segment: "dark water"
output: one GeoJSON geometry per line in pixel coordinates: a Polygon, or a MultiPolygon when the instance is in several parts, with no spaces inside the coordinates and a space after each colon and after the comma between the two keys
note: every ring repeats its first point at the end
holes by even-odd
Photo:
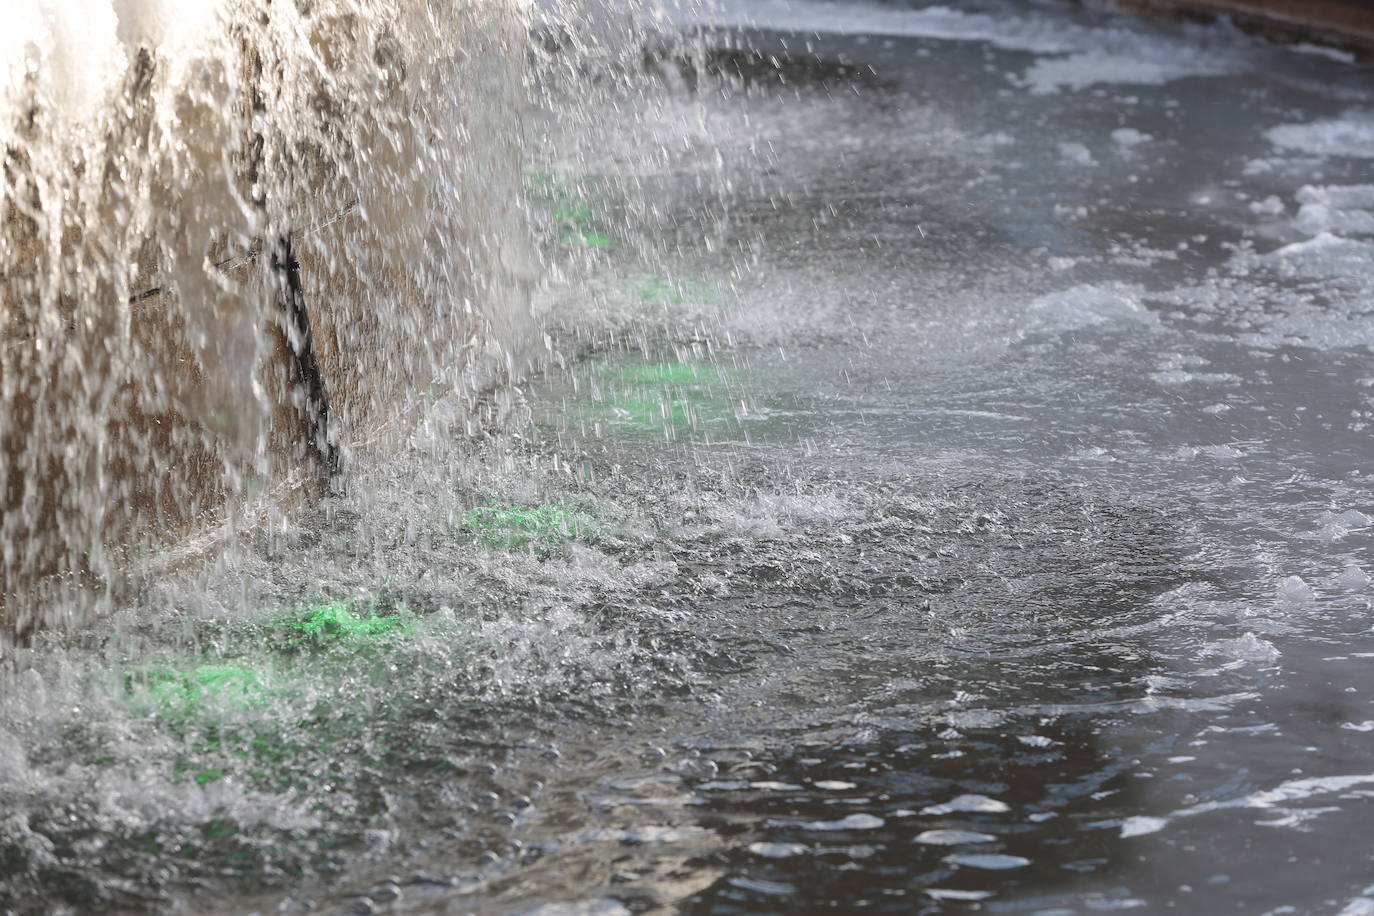
{"type": "MultiPolygon", "coordinates": [[[[540,913],[1026,912],[1374,913],[1374,854],[1367,841],[1374,781],[1371,438],[1374,404],[1374,85],[1367,70],[1319,55],[1264,45],[1220,27],[1188,30],[1034,4],[944,10],[818,6],[725,11],[829,32],[740,31],[709,36],[717,77],[694,72],[607,111],[608,133],[633,122],[649,139],[587,156],[565,195],[587,202],[588,216],[556,217],[614,242],[561,249],[566,279],[544,293],[544,316],[561,361],[504,410],[528,417],[514,437],[471,441],[439,460],[419,445],[290,529],[251,543],[214,575],[160,600],[213,606],[151,627],[150,646],[181,625],[185,644],[312,680],[310,721],[270,710],[290,739],[285,788],[254,784],[248,770],[143,795],[53,763],[81,715],[30,731],[26,820],[8,819],[9,908],[131,909],[540,913]],[[369,652],[329,651],[281,662],[272,644],[198,635],[235,588],[257,609],[350,593],[418,616],[412,634],[369,652]],[[563,511],[553,534],[481,536],[456,521],[482,500],[563,511]],[[303,811],[298,825],[259,812],[277,805],[303,811]],[[137,824],[112,796],[145,798],[137,824]],[[50,800],[66,784],[70,828],[50,800]]],[[[121,740],[152,741],[145,781],[190,739],[121,711],[121,740]]]]}

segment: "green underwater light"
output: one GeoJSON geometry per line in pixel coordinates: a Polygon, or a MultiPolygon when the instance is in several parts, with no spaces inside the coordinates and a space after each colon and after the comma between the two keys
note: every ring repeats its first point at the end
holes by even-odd
{"type": "Polygon", "coordinates": [[[616,246],[616,239],[606,231],[603,221],[597,218],[586,191],[571,179],[551,173],[540,172],[527,176],[525,192],[528,199],[534,204],[545,209],[561,231],[557,239],[561,245],[572,247],[583,247],[608,250],[616,246]]]}
{"type": "MultiPolygon", "coordinates": [[[[419,618],[402,607],[383,615],[370,605],[338,600],[286,610],[258,623],[220,630],[222,659],[209,664],[204,656],[163,660],[161,664],[128,671],[123,676],[123,698],[133,714],[147,717],[158,732],[177,738],[183,749],[172,760],[172,778],[207,785],[232,774],[253,784],[276,789],[301,783],[301,770],[344,736],[333,733],[343,725],[337,711],[323,716],[344,678],[383,668],[402,640],[419,626],[419,618]]],[[[114,757],[100,757],[96,763],[114,763],[114,757]]]]}
{"type": "Polygon", "coordinates": [[[720,369],[710,364],[671,362],[633,364],[602,364],[595,369],[599,376],[632,385],[646,385],[697,386],[723,382],[723,374],[720,369]]]}
{"type": "Polygon", "coordinates": [[[635,296],[645,303],[672,305],[696,304],[717,306],[723,303],[717,288],[699,281],[685,280],[651,279],[624,284],[621,289],[627,294],[635,296]]]}
{"type": "Polygon", "coordinates": [[[484,544],[493,547],[518,547],[534,544],[549,545],[586,535],[592,528],[594,519],[586,513],[554,503],[527,506],[494,504],[471,509],[463,516],[462,529],[476,535],[484,544]]]}
{"type": "Polygon", "coordinates": [[[178,718],[187,716],[211,706],[233,710],[259,708],[267,705],[273,693],[263,670],[247,665],[200,665],[185,671],[153,669],[132,673],[126,677],[126,688],[132,707],[147,713],[178,718]]]}
{"type": "Polygon", "coordinates": [[[735,371],[706,362],[659,361],[634,363],[608,361],[590,364],[587,369],[601,384],[585,389],[592,395],[574,400],[571,411],[580,418],[631,435],[677,435],[727,427],[736,417],[736,402],[729,395],[735,371]]]}
{"type": "Polygon", "coordinates": [[[273,623],[272,628],[286,633],[290,647],[299,647],[302,643],[320,646],[361,641],[408,632],[415,622],[414,616],[406,612],[386,615],[356,613],[344,600],[311,606],[279,616],[273,623]]]}
{"type": "Polygon", "coordinates": [[[556,207],[551,213],[552,217],[559,222],[580,226],[589,225],[593,219],[593,215],[589,206],[583,203],[567,203],[556,207]]]}
{"type": "Polygon", "coordinates": [[[649,398],[631,398],[617,397],[601,405],[603,418],[611,421],[646,428],[658,429],[664,426],[686,429],[696,426],[690,404],[683,399],[649,398]]]}

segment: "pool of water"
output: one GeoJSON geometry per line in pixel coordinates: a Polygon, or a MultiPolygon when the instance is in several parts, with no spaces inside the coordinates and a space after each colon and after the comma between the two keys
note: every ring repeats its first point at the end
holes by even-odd
{"type": "Polygon", "coordinates": [[[560,138],[529,195],[553,227],[541,311],[554,357],[540,377],[481,406],[496,428],[435,411],[403,455],[351,473],[342,493],[292,521],[250,532],[211,567],[155,586],[105,634],[52,637],[20,659],[0,713],[0,905],[23,912],[109,910],[539,913],[1102,912],[1364,913],[1374,911],[1374,863],[1363,824],[1374,795],[1374,497],[1368,477],[1374,441],[1374,81],[1338,54],[1266,45],[1229,29],[1140,22],[1057,4],[853,5],[728,5],[693,63],[650,67],[650,88],[609,100],[597,133],[560,138]]]}

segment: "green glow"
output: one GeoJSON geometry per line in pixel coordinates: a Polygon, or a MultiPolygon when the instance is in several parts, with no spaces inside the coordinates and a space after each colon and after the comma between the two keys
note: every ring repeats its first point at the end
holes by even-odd
{"type": "Polygon", "coordinates": [[[710,285],[697,281],[674,281],[666,279],[652,279],[645,281],[627,284],[623,288],[626,293],[637,296],[642,302],[675,305],[680,305],[689,303],[717,305],[721,304],[721,298],[717,290],[710,285]]]}
{"type": "Polygon", "coordinates": [[[368,614],[364,616],[357,613],[346,602],[337,601],[306,608],[280,616],[275,622],[275,628],[287,630],[288,642],[294,645],[305,643],[321,646],[342,643],[354,643],[360,640],[408,632],[414,624],[414,616],[407,613],[388,615],[368,614]]]}
{"type": "Polygon", "coordinates": [[[660,428],[666,425],[682,428],[691,428],[694,424],[690,406],[685,400],[654,398],[615,398],[597,406],[603,419],[610,421],[646,427],[660,428]]]}
{"type": "Polygon", "coordinates": [[[190,775],[198,786],[205,786],[223,777],[225,772],[221,769],[198,769],[194,767],[182,765],[173,768],[172,775],[175,780],[190,775]]]}
{"type": "MultiPolygon", "coordinates": [[[[279,611],[260,619],[207,625],[205,634],[214,654],[162,656],[123,672],[111,684],[133,715],[143,719],[161,768],[174,783],[204,788],[230,780],[264,791],[314,793],[323,785],[355,778],[350,760],[380,761],[413,753],[408,744],[387,738],[371,747],[363,739],[379,725],[403,726],[412,713],[411,697],[394,697],[382,704],[358,703],[359,692],[396,681],[399,663],[424,653],[426,646],[441,646],[445,659],[462,650],[467,633],[450,627],[453,616],[421,617],[396,604],[373,599],[331,600],[279,611]],[[440,637],[433,644],[424,635],[440,637]]],[[[530,507],[492,507],[469,514],[485,536],[506,543],[570,536],[590,523],[588,515],[550,504],[530,507]]],[[[95,766],[117,766],[132,759],[126,752],[115,756],[108,736],[96,730],[70,736],[74,758],[95,766]]]]}
{"type": "Polygon", "coordinates": [[[477,535],[482,542],[492,547],[517,547],[532,544],[550,544],[582,536],[592,529],[593,519],[587,514],[552,503],[530,506],[490,505],[471,509],[465,514],[461,528],[477,535]]]}
{"type": "Polygon", "coordinates": [[[733,421],[735,413],[728,386],[735,372],[707,362],[683,362],[669,361],[632,363],[609,361],[589,365],[590,372],[603,382],[594,389],[594,398],[581,401],[574,409],[582,419],[637,435],[662,434],[670,429],[682,433],[695,433],[706,427],[719,428],[733,421]]]}
{"type": "Polygon", "coordinates": [[[596,370],[599,375],[633,385],[659,385],[692,386],[722,382],[722,371],[711,364],[700,364],[663,362],[625,365],[601,364],[596,370]]]}
{"type": "Polygon", "coordinates": [[[568,184],[570,179],[552,172],[539,171],[528,173],[525,180],[525,195],[536,202],[545,202],[570,196],[563,190],[568,184]]]}
{"type": "Polygon", "coordinates": [[[212,820],[202,827],[202,833],[208,838],[221,838],[230,836],[238,832],[238,828],[233,822],[220,820],[212,820]]]}
{"type": "Polygon", "coordinates": [[[615,240],[608,235],[598,232],[584,231],[577,233],[568,233],[560,237],[560,242],[565,245],[577,245],[607,250],[615,247],[615,240]]]}
{"type": "Polygon", "coordinates": [[[546,210],[560,230],[558,241],[565,246],[609,250],[616,246],[616,239],[607,232],[603,220],[599,220],[583,184],[586,179],[564,177],[548,172],[537,172],[527,175],[525,193],[530,202],[546,210]]]}
{"type": "Polygon", "coordinates": [[[132,706],[147,713],[171,717],[185,717],[212,705],[228,709],[243,710],[265,706],[273,694],[262,671],[251,667],[239,665],[201,665],[183,673],[158,668],[130,674],[126,680],[132,706]]]}
{"type": "Polygon", "coordinates": [[[590,207],[582,203],[570,203],[559,206],[552,211],[553,218],[561,222],[572,224],[579,227],[590,224],[594,218],[590,207]]]}

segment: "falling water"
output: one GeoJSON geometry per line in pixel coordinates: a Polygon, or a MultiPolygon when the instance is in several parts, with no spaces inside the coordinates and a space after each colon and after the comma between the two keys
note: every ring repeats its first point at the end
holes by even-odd
{"type": "Polygon", "coordinates": [[[391,442],[427,403],[470,395],[524,365],[533,260],[519,199],[528,14],[516,3],[284,2],[237,0],[77,2],[47,0],[15,11],[0,45],[0,138],[5,152],[0,267],[2,283],[5,490],[0,502],[2,631],[77,620],[109,600],[137,558],[325,484],[338,458],[391,442]]]}

